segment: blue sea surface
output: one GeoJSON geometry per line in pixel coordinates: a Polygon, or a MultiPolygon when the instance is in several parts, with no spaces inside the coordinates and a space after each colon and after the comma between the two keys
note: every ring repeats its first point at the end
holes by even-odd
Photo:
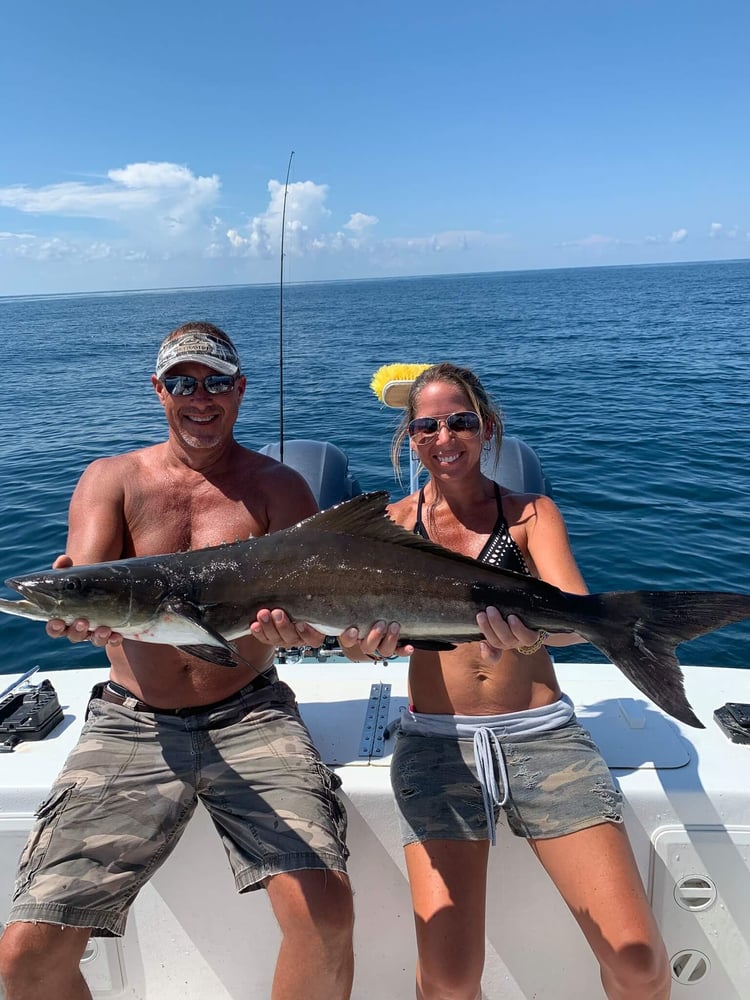
{"type": "MultiPolygon", "coordinates": [[[[592,591],[646,588],[750,591],[750,261],[678,265],[593,268],[288,285],[284,291],[284,437],[331,440],[349,454],[350,470],[364,489],[388,488],[396,497],[404,492],[390,468],[389,447],[399,414],[383,406],[368,387],[373,373],[384,364],[449,360],[474,367],[504,411],[507,432],[523,437],[538,453],[567,522],[576,557],[592,591]]],[[[0,299],[5,361],[0,414],[0,579],[48,566],[65,547],[68,500],[82,469],[93,459],[163,440],[166,423],[150,382],[157,345],[169,330],[188,320],[210,320],[228,331],[240,348],[249,384],[236,432],[239,441],[254,448],[279,439],[279,289],[270,285],[0,299]]],[[[1,673],[18,672],[38,663],[45,669],[104,664],[102,651],[48,639],[42,624],[0,614],[1,673]]],[[[750,621],[696,639],[679,650],[683,663],[750,667],[750,621]]],[[[558,653],[558,659],[602,660],[596,649],[580,646],[558,653]]]]}

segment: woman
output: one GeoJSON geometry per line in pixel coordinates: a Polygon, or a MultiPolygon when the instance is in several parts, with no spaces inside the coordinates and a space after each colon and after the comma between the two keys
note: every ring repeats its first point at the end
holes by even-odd
{"type": "MultiPolygon", "coordinates": [[[[578,636],[530,632],[519,619],[490,608],[476,617],[485,641],[461,645],[448,652],[414,651],[410,658],[409,683],[410,709],[403,717],[392,762],[392,782],[402,819],[418,946],[417,997],[478,999],[484,960],[486,876],[496,814],[502,804],[513,833],[526,838],[573,913],[600,964],[603,987],[610,1000],[669,997],[670,977],[664,948],[622,822],[621,797],[597,748],[575,719],[571,702],[562,694],[546,647],[584,641],[578,636]]],[[[570,593],[588,592],[571,551],[564,520],[551,498],[508,492],[481,473],[482,448],[501,441],[502,418],[473,372],[446,362],[426,369],[412,384],[404,418],[393,442],[394,465],[405,437],[430,476],[424,488],[391,505],[390,516],[401,525],[451,549],[492,564],[541,578],[570,593]]],[[[396,641],[392,625],[379,652],[393,651],[396,641]]]]}

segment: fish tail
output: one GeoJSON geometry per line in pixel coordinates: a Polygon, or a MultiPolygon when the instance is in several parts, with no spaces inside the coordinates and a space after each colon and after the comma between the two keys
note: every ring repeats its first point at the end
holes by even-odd
{"type": "Polygon", "coordinates": [[[691,708],[684,689],[684,679],[675,651],[678,644],[738,621],[750,617],[750,595],[714,592],[666,591],[629,591],[592,595],[599,603],[603,622],[589,620],[579,633],[595,645],[645,694],[664,711],[688,725],[698,728],[705,728],[691,708]]]}

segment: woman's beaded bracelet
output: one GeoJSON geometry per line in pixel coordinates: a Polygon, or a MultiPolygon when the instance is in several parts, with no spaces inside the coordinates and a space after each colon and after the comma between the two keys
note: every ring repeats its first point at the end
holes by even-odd
{"type": "Polygon", "coordinates": [[[517,647],[518,652],[524,655],[531,655],[537,652],[542,646],[549,636],[548,632],[544,630],[540,630],[537,638],[533,644],[526,646],[517,647]]]}

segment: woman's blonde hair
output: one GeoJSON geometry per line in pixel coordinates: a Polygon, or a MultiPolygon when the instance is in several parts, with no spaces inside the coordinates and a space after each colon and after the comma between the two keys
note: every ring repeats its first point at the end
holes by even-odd
{"type": "Polygon", "coordinates": [[[391,460],[398,482],[401,483],[401,453],[404,442],[408,437],[408,425],[415,416],[420,394],[425,387],[430,384],[443,382],[454,386],[466,395],[473,410],[479,415],[481,423],[480,435],[484,436],[487,428],[491,428],[491,433],[488,439],[495,442],[495,462],[499,458],[503,432],[502,413],[471,369],[448,362],[442,362],[426,369],[415,379],[410,388],[404,415],[394,434],[391,449],[391,460]]]}

